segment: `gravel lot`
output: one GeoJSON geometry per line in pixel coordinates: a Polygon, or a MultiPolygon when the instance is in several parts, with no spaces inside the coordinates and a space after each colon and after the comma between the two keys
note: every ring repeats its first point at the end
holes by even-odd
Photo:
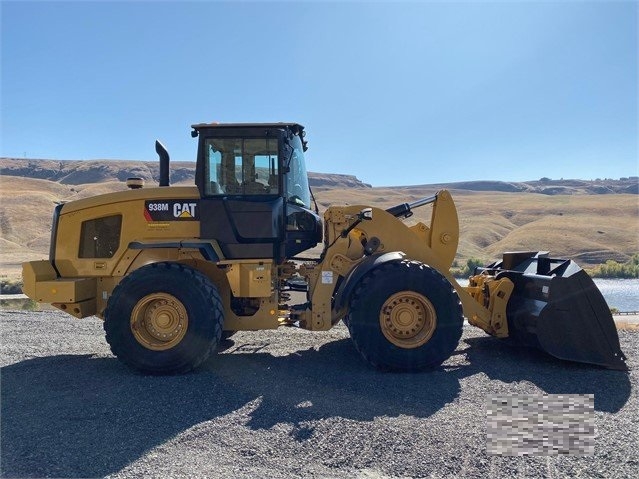
{"type": "Polygon", "coordinates": [[[342,325],[325,334],[285,329],[268,332],[238,333],[199,372],[177,377],[148,377],[131,372],[112,356],[104,340],[101,322],[96,319],[77,320],[56,312],[5,312],[0,312],[1,338],[1,472],[3,477],[241,477],[339,477],[350,478],[417,477],[637,477],[639,473],[639,404],[638,385],[639,331],[620,331],[622,347],[629,359],[630,374],[562,362],[533,351],[516,350],[472,328],[466,328],[456,353],[437,371],[418,374],[381,373],[369,368],[356,353],[342,325]],[[498,456],[486,454],[486,406],[490,396],[509,394],[594,394],[597,435],[594,456],[498,456]]]}

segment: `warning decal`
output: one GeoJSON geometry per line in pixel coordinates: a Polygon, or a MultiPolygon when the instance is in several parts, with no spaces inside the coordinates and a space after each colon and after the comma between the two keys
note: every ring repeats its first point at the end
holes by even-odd
{"type": "Polygon", "coordinates": [[[145,203],[144,215],[147,222],[158,221],[183,221],[187,220],[194,221],[199,219],[199,202],[192,200],[147,200],[145,203]]]}

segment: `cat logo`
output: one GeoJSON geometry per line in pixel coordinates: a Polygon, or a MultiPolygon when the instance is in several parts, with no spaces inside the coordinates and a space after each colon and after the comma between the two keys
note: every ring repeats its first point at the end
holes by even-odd
{"type": "Polygon", "coordinates": [[[191,221],[198,220],[198,202],[191,200],[165,200],[161,201],[155,200],[147,200],[145,203],[144,216],[147,222],[185,221],[191,221]]]}
{"type": "Polygon", "coordinates": [[[197,203],[175,203],[173,206],[173,216],[176,218],[194,218],[196,209],[197,203]]]}

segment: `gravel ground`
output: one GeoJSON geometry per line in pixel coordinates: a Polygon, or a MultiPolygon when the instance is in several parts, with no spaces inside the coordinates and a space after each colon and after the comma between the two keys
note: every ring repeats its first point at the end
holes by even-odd
{"type": "Polygon", "coordinates": [[[402,477],[637,477],[639,473],[639,404],[638,385],[639,332],[620,331],[622,347],[629,359],[630,374],[562,362],[536,352],[515,350],[473,328],[466,328],[456,353],[437,371],[417,374],[380,373],[369,368],[356,353],[342,325],[325,334],[287,329],[237,334],[197,373],[174,377],[148,377],[131,372],[110,354],[99,319],[76,320],[58,312],[0,312],[1,338],[1,472],[3,477],[142,477],[146,478],[251,477],[287,478],[294,477],[367,478],[402,477]],[[509,394],[595,394],[596,453],[591,456],[500,456],[486,454],[486,410],[488,397],[509,394]]]}

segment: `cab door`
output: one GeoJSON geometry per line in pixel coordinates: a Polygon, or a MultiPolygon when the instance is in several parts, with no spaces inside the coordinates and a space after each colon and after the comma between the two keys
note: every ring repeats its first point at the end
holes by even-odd
{"type": "Polygon", "coordinates": [[[284,205],[279,178],[279,169],[278,142],[277,138],[258,138],[225,136],[221,137],[202,138],[201,144],[204,166],[200,215],[201,238],[217,240],[226,258],[233,259],[263,258],[268,259],[279,258],[281,245],[284,234],[284,205]]]}

